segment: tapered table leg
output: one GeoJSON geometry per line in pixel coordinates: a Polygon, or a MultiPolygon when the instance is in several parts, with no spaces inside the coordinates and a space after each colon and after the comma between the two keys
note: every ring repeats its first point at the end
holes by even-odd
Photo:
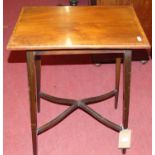
{"type": "Polygon", "coordinates": [[[27,66],[28,76],[29,90],[30,106],[31,123],[32,136],[33,150],[33,155],[37,155],[37,111],[36,94],[36,81],[35,72],[36,74],[35,65],[35,57],[34,52],[28,52],[26,53],[27,55],[27,66]]]}
{"type": "MultiPolygon", "coordinates": [[[[131,70],[131,65],[132,55],[132,51],[128,50],[126,52],[125,50],[124,57],[124,61],[123,76],[123,125],[124,129],[127,129],[128,127],[129,110],[130,96],[130,86],[131,70]]],[[[122,152],[124,154],[126,153],[126,149],[123,149],[122,152]]]]}
{"type": "Polygon", "coordinates": [[[115,88],[117,91],[116,95],[115,96],[115,108],[116,110],[118,106],[118,102],[119,90],[120,76],[121,60],[121,58],[116,58],[116,69],[115,74],[116,72],[115,79],[116,77],[115,82],[115,88]]]}
{"type": "Polygon", "coordinates": [[[41,76],[41,56],[37,55],[35,58],[36,69],[36,73],[37,87],[37,109],[39,113],[40,111],[40,97],[39,93],[40,95],[40,90],[41,76]]]}

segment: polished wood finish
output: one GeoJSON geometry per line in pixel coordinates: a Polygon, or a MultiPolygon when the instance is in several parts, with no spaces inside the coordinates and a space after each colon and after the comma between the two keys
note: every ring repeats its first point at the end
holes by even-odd
{"type": "MultiPolygon", "coordinates": [[[[51,102],[54,103],[58,104],[71,106],[73,104],[77,103],[78,101],[73,99],[69,99],[61,98],[49,95],[42,92],[41,91],[40,96],[41,98],[51,102]]],[[[118,90],[113,90],[103,95],[100,95],[95,97],[91,97],[79,100],[81,101],[79,102],[82,102],[88,105],[91,104],[97,103],[103,101],[112,97],[116,95],[117,91],[118,90]]]]}
{"type": "Polygon", "coordinates": [[[33,52],[28,52],[26,53],[27,55],[27,66],[28,76],[29,90],[30,104],[30,108],[31,122],[32,138],[33,151],[33,155],[37,155],[37,149],[38,151],[37,146],[38,146],[37,141],[37,105],[36,98],[37,100],[36,91],[36,78],[35,61],[35,53],[33,52]]]}
{"type": "MultiPolygon", "coordinates": [[[[31,123],[32,133],[33,151],[33,155],[38,155],[37,152],[38,151],[37,146],[37,135],[39,135],[52,128],[56,125],[62,121],[73,112],[77,109],[79,108],[87,113],[101,123],[109,128],[116,131],[116,132],[120,132],[123,128],[121,126],[113,122],[102,116],[87,105],[100,102],[112,97],[115,96],[115,106],[116,104],[116,98],[118,103],[119,80],[120,76],[120,66],[121,60],[120,58],[116,58],[116,84],[115,89],[103,95],[101,95],[94,97],[87,98],[79,100],[60,98],[48,95],[42,92],[40,92],[40,75],[41,59],[40,55],[41,55],[43,51],[41,53],[38,51],[30,51],[28,52],[27,53],[27,57],[28,75],[29,79],[30,97],[30,101],[31,123]],[[38,99],[38,97],[40,101],[40,99],[41,98],[57,104],[66,105],[70,107],[66,109],[66,110],[56,117],[47,123],[38,128],[37,127],[37,107],[39,112],[40,110],[40,102],[37,105],[38,99]]],[[[124,75],[125,79],[124,86],[124,99],[125,97],[123,108],[123,120],[123,124],[124,128],[128,123],[129,100],[129,93],[130,93],[128,88],[129,84],[130,76],[128,78],[129,68],[129,61],[131,61],[129,53],[129,51],[119,50],[114,51],[120,53],[120,52],[124,53],[124,59],[125,57],[124,66],[125,64],[124,71],[124,75]]],[[[48,51],[44,51],[44,53],[50,54],[48,51]]]]}
{"type": "Polygon", "coordinates": [[[40,111],[40,94],[39,96],[40,90],[41,76],[41,56],[36,55],[35,58],[36,71],[37,85],[37,105],[38,109],[37,107],[39,113],[40,111]]]}
{"type": "Polygon", "coordinates": [[[131,72],[131,65],[132,55],[132,51],[128,50],[126,52],[125,50],[124,56],[124,60],[123,73],[124,71],[123,76],[123,125],[124,129],[128,128],[128,120],[129,112],[130,96],[130,88],[131,72]]]}
{"type": "Polygon", "coordinates": [[[116,69],[115,74],[116,72],[115,79],[116,77],[115,82],[115,88],[117,91],[116,95],[115,96],[115,108],[116,110],[118,106],[118,102],[119,90],[120,77],[121,63],[121,58],[116,58],[116,69]]]}
{"type": "Polygon", "coordinates": [[[138,20],[133,8],[128,6],[116,7],[89,6],[83,7],[71,7],[67,6],[65,7],[26,7],[22,9],[20,16],[17,23],[7,47],[8,49],[13,50],[41,50],[64,49],[126,49],[149,48],[150,46],[141,26],[138,20]],[[141,41],[138,41],[137,37],[141,37],[141,41]]]}
{"type": "MultiPolygon", "coordinates": [[[[122,121],[123,119],[122,125],[123,123],[123,128],[126,129],[128,128],[129,114],[130,98],[130,89],[131,73],[131,67],[132,55],[132,51],[128,50],[126,50],[124,54],[124,59],[123,74],[123,117],[122,121]]],[[[122,148],[122,153],[125,154],[126,154],[126,148],[124,148],[123,150],[122,148]]]]}
{"type": "Polygon", "coordinates": [[[121,126],[107,119],[96,112],[87,105],[102,101],[111,97],[115,96],[115,107],[117,107],[119,90],[120,66],[121,61],[119,57],[116,60],[116,74],[115,89],[107,93],[106,94],[79,100],[59,98],[45,94],[40,89],[41,59],[40,55],[48,55],[79,54],[92,54],[107,53],[124,54],[124,69],[123,74],[124,78],[123,89],[123,127],[128,128],[130,85],[131,61],[132,52],[131,49],[143,48],[146,49],[150,48],[148,41],[132,7],[106,7],[27,7],[23,8],[17,23],[7,47],[8,49],[15,50],[27,50],[27,63],[29,86],[30,105],[31,123],[33,150],[33,155],[37,155],[37,135],[38,135],[55,126],[75,110],[79,108],[84,111],[104,125],[118,132],[122,130],[121,126]],[[69,106],[70,107],[54,119],[37,129],[37,108],[40,112],[40,98],[56,103],[69,106]]]}
{"type": "Polygon", "coordinates": [[[40,97],[45,100],[50,101],[50,102],[58,104],[71,106],[72,105],[77,102],[75,101],[77,100],[71,99],[60,98],[58,97],[52,96],[42,92],[40,92],[40,97]]]}
{"type": "Polygon", "coordinates": [[[67,99],[51,96],[45,93],[41,92],[40,95],[41,98],[51,102],[54,103],[62,105],[66,105],[70,106],[69,108],[64,111],[64,112],[59,115],[54,119],[44,125],[38,129],[38,135],[52,128],[56,125],[62,121],[69,115],[74,111],[79,108],[83,110],[93,117],[101,123],[106,126],[118,132],[122,129],[121,126],[118,125],[110,121],[99,114],[87,106],[87,105],[97,103],[105,100],[114,96],[117,92],[118,91],[114,90],[102,95],[79,100],[67,99]]]}
{"type": "Polygon", "coordinates": [[[112,53],[119,54],[117,53],[122,53],[122,50],[106,50],[102,49],[104,50],[99,49],[101,50],[97,49],[88,49],[90,50],[85,49],[75,50],[77,49],[72,50],[68,49],[69,50],[52,50],[48,51],[44,50],[40,51],[37,51],[36,55],[41,55],[39,56],[44,55],[72,55],[81,54],[79,55],[86,54],[93,54],[91,55],[96,54],[101,54],[105,53],[104,54],[112,53]]]}
{"type": "Polygon", "coordinates": [[[147,39],[148,37],[150,43],[152,44],[152,0],[96,0],[98,6],[99,5],[105,5],[103,6],[108,5],[129,5],[133,6],[138,17],[147,36],[147,39]]]}
{"type": "Polygon", "coordinates": [[[97,103],[103,101],[112,97],[116,95],[117,91],[115,90],[113,90],[103,95],[95,96],[97,97],[92,97],[80,100],[82,101],[80,102],[83,102],[88,105],[91,104],[97,103]]]}
{"type": "Polygon", "coordinates": [[[56,125],[62,121],[74,111],[77,109],[77,104],[74,104],[72,105],[62,113],[55,118],[53,119],[49,122],[38,128],[38,130],[37,134],[39,135],[48,130],[52,128],[56,125]]]}
{"type": "Polygon", "coordinates": [[[116,131],[119,132],[122,130],[121,126],[117,125],[117,124],[110,121],[104,117],[99,114],[91,108],[88,106],[84,104],[82,104],[81,103],[80,108],[94,118],[101,123],[109,128],[111,128],[111,129],[116,131]]]}

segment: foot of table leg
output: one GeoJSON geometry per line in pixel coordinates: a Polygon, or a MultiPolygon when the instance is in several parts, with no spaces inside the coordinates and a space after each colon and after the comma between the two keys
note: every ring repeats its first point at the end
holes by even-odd
{"type": "Polygon", "coordinates": [[[37,111],[36,94],[36,79],[35,74],[36,76],[35,72],[36,74],[35,67],[35,57],[34,52],[27,52],[27,66],[28,76],[29,90],[30,106],[31,123],[32,136],[33,150],[33,155],[37,155],[37,111]]]}
{"type": "Polygon", "coordinates": [[[122,149],[122,154],[126,154],[126,149],[122,149]]]}
{"type": "Polygon", "coordinates": [[[36,72],[37,87],[37,109],[39,113],[40,111],[40,94],[39,96],[40,90],[41,76],[41,56],[37,55],[35,58],[36,72]]]}
{"type": "Polygon", "coordinates": [[[115,88],[117,91],[116,95],[115,96],[115,108],[116,110],[118,106],[118,102],[119,90],[120,76],[121,60],[121,58],[116,58],[116,69],[115,74],[116,72],[115,78],[116,76],[115,83],[115,88]]]}

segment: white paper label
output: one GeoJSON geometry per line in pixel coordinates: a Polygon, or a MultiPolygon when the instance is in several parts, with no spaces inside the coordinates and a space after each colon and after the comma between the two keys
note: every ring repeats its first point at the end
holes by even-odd
{"type": "Polygon", "coordinates": [[[120,131],[119,136],[119,141],[118,148],[130,148],[131,146],[131,130],[129,129],[122,129],[124,130],[120,131]]]}

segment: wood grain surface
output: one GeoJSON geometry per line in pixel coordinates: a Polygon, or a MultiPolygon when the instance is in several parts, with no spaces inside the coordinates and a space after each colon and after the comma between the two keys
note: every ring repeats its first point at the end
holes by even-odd
{"type": "Polygon", "coordinates": [[[18,20],[15,27],[8,44],[7,48],[10,50],[42,50],[65,49],[138,49],[145,48],[143,49],[151,48],[145,34],[138,20],[133,8],[129,6],[90,6],[85,6],[73,7],[65,6],[63,7],[24,7],[21,12],[18,20]]]}
{"type": "Polygon", "coordinates": [[[97,5],[116,5],[114,6],[119,5],[132,5],[135,10],[136,13],[140,21],[149,41],[151,44],[152,46],[152,0],[97,0],[97,5]]]}

